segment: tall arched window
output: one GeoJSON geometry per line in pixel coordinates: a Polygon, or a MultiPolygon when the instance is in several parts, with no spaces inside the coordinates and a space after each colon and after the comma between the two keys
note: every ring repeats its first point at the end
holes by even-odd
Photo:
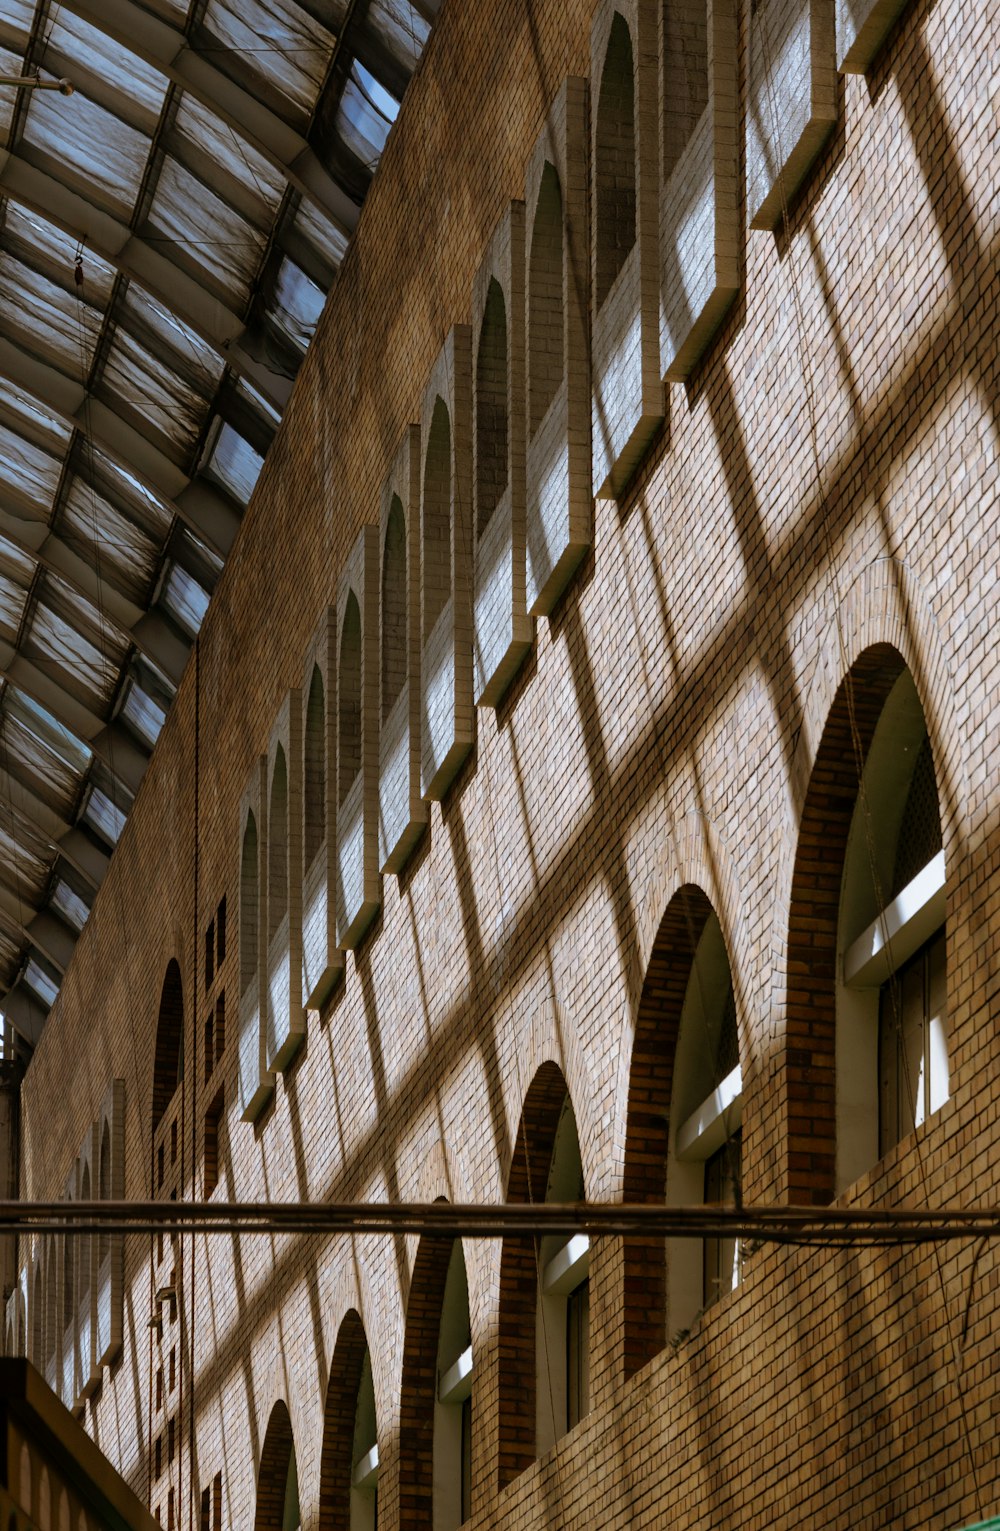
{"type": "Polygon", "coordinates": [[[362,748],[362,652],[360,607],[352,590],[348,597],[342,627],[338,679],[338,802],[342,808],[361,770],[362,748]]]}
{"type": "Polygon", "coordinates": [[[410,1531],[432,1525],[435,1531],[453,1531],[471,1514],[472,1472],[472,1387],[473,1365],[466,1270],[461,1243],[424,1238],[417,1251],[407,1303],[400,1416],[400,1529],[410,1531]]]}
{"type": "Polygon", "coordinates": [[[162,988],[158,1014],[153,1069],[152,1108],[152,1129],[155,1134],[174,1097],[183,1075],[183,992],[180,968],[176,959],[171,959],[167,967],[162,988]]]}
{"type": "Polygon", "coordinates": [[[447,407],[439,396],[434,407],[425,460],[424,478],[422,547],[423,603],[422,635],[425,645],[449,599],[451,583],[451,425],[447,407]]]}
{"type": "Polygon", "coordinates": [[[636,160],[634,84],[632,39],[625,19],[617,11],[613,20],[603,66],[597,112],[595,147],[595,197],[596,307],[601,308],[636,241],[636,160]]]}
{"type": "Polygon", "coordinates": [[[862,653],[839,688],[823,732],[803,810],[789,916],[789,968],[785,1065],[790,1117],[809,1146],[790,1167],[790,1198],[823,1202],[854,1181],[940,1107],[949,1095],[945,921],[945,867],[933,752],[919,695],[898,651],[879,644],[862,653]]]}
{"type": "Polygon", "coordinates": [[[551,163],[546,162],[542,175],[531,236],[528,277],[528,438],[534,437],[558,391],[564,375],[565,323],[563,281],[563,203],[558,174],[551,163]]]}
{"type": "Polygon", "coordinates": [[[476,480],[477,536],[481,538],[508,485],[508,450],[509,446],[507,317],[503,291],[494,278],[489,285],[479,340],[476,367],[476,480]]]}
{"type": "Polygon", "coordinates": [[[45,1379],[54,1392],[59,1392],[59,1349],[60,1333],[57,1246],[54,1238],[48,1237],[46,1248],[45,1275],[46,1303],[45,1308],[45,1379]]]}
{"type": "Polygon", "coordinates": [[[258,958],[259,879],[258,864],[258,838],[256,821],[252,812],[247,815],[242,844],[240,882],[240,995],[252,992],[255,1005],[257,1001],[257,987],[259,979],[258,958]]]}
{"type": "Polygon", "coordinates": [[[276,750],[272,774],[269,806],[267,854],[268,870],[267,921],[269,944],[280,931],[288,912],[288,779],[285,752],[279,743],[276,750]]]}
{"type": "MultiPolygon", "coordinates": [[[[704,892],[688,884],[672,896],[653,944],[635,1024],[627,1110],[623,1197],[626,1203],[702,1204],[740,1201],[742,1084],[731,968],[719,923],[704,892]]],[[[624,1311],[623,1324],[625,1374],[630,1377],[703,1309],[734,1286],[739,1276],[739,1251],[728,1241],[672,1241],[642,1235],[623,1240],[624,1311]]]]}
{"type": "Polygon", "coordinates": [[[326,720],[325,694],[320,666],[316,663],[313,667],[308,692],[304,740],[304,817],[303,860],[307,877],[323,846],[326,835],[326,755],[325,742],[326,720]]]}
{"type": "MultiPolygon", "coordinates": [[[[571,1238],[505,1238],[501,1259],[499,1404],[500,1408],[499,1481],[501,1489],[589,1410],[589,1241],[584,1234],[571,1238]]],[[[507,1200],[512,1201],[577,1201],[585,1196],[575,1117],[562,1073],[553,1062],[539,1069],[526,1096],[510,1169],[507,1200]]]]}
{"type": "Polygon", "coordinates": [[[393,495],[385,535],[382,574],[381,617],[381,721],[385,724],[404,687],[407,671],[407,606],[406,529],[403,508],[398,496],[393,495]]]}
{"type": "MultiPolygon", "coordinates": [[[[108,1201],[111,1197],[112,1177],[110,1128],[106,1120],[103,1125],[99,1150],[99,1199],[108,1201]]],[[[109,1228],[107,1224],[101,1227],[98,1237],[98,1266],[102,1266],[109,1256],[111,1247],[111,1236],[109,1228]]]]}
{"type": "Polygon", "coordinates": [[[326,1394],[321,1465],[320,1531],[375,1531],[378,1515],[378,1483],[379,1461],[377,1421],[371,1361],[362,1320],[354,1309],[344,1316],[337,1339],[326,1394]]]}

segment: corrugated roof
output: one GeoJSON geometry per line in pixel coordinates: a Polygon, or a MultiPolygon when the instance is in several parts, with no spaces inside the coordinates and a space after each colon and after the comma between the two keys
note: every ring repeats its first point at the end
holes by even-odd
{"type": "Polygon", "coordinates": [[[73,93],[0,84],[0,996],[0,1006],[27,1046],[34,1045],[122,828],[366,193],[440,1],[433,0],[5,0],[0,8],[0,76],[71,81],[73,93]]]}

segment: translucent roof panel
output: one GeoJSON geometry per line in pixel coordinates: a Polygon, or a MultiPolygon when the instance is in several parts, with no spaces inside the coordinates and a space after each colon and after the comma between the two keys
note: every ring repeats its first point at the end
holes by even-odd
{"type": "Polygon", "coordinates": [[[178,264],[209,283],[227,303],[241,310],[248,299],[250,284],[263,256],[266,241],[260,230],[243,218],[177,160],[168,160],[163,166],[147,222],[146,238],[156,246],[171,245],[178,264]]]}
{"type": "Polygon", "coordinates": [[[0,250],[0,311],[4,314],[4,333],[33,355],[56,366],[69,377],[82,383],[89,373],[101,329],[104,313],[0,250]]]}
{"type": "Polygon", "coordinates": [[[87,859],[87,875],[63,842],[70,831],[110,853],[120,836],[146,759],[161,734],[189,650],[205,618],[222,566],[223,537],[209,547],[195,529],[225,524],[248,503],[416,63],[426,43],[439,0],[138,0],[119,6],[88,6],[89,22],[59,0],[1,0],[0,75],[72,80],[73,94],[0,86],[0,147],[11,154],[0,204],[0,324],[11,364],[0,386],[0,761],[10,792],[0,799],[0,876],[25,904],[20,921],[0,899],[0,1005],[10,984],[23,981],[46,1006],[55,995],[59,974],[25,936],[34,914],[49,910],[71,939],[84,927],[104,858],[87,859]],[[203,65],[181,85],[160,71],[171,50],[203,65]],[[274,114],[301,136],[283,147],[281,132],[261,132],[262,112],[274,114]],[[144,13],[173,29],[159,44],[139,21],[144,13]]]}
{"type": "Polygon", "coordinates": [[[174,117],[171,144],[177,155],[193,172],[202,174],[235,207],[243,209],[246,216],[260,228],[270,227],[286,189],[285,178],[234,129],[190,93],[184,93],[174,117]]]}
{"type": "Polygon", "coordinates": [[[98,574],[100,579],[108,582],[138,605],[145,605],[156,575],[159,546],[85,480],[78,476],[73,478],[62,498],[57,528],[63,542],[98,574]]]}
{"type": "Polygon", "coordinates": [[[302,7],[289,0],[208,0],[203,17],[203,28],[220,46],[218,65],[242,83],[255,84],[278,111],[291,121],[307,118],[317,98],[333,52],[335,37],[302,7]]]}
{"type": "Polygon", "coordinates": [[[166,77],[108,35],[62,6],[56,5],[50,10],[45,33],[46,53],[58,55],[50,62],[74,76],[75,89],[97,95],[101,102],[124,120],[149,135],[155,132],[169,83],[166,77]]]}
{"type": "Polygon", "coordinates": [[[63,463],[0,421],[0,503],[22,508],[25,514],[45,516],[51,508],[63,463]]]}
{"type": "Polygon", "coordinates": [[[96,205],[127,223],[131,216],[149,156],[150,139],[80,93],[67,98],[56,92],[34,92],[28,109],[22,143],[34,161],[83,194],[96,205]]]}

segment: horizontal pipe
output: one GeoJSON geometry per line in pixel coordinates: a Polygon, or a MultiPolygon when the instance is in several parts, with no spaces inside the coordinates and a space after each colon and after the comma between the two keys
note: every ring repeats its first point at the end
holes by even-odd
{"type": "Polygon", "coordinates": [[[112,1228],[122,1234],[172,1233],[409,1235],[474,1238],[526,1237],[583,1232],[604,1237],[738,1238],[767,1243],[915,1243],[1000,1235],[1000,1211],[985,1209],[881,1209],[750,1206],[675,1207],[649,1204],[527,1203],[502,1204],[286,1202],[62,1201],[0,1201],[0,1230],[88,1234],[112,1228]]]}
{"type": "Polygon", "coordinates": [[[0,76],[0,87],[11,87],[23,89],[57,90],[64,95],[71,95],[74,91],[74,84],[68,78],[43,80],[34,76],[0,76]]]}

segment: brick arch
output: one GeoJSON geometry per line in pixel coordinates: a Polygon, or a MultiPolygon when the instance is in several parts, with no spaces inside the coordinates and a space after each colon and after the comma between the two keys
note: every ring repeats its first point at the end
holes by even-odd
{"type": "Polygon", "coordinates": [[[286,1403],[279,1399],[272,1408],[265,1436],[258,1473],[255,1520],[255,1531],[282,1531],[283,1512],[288,1471],[294,1447],[292,1424],[286,1403]]]}
{"type": "Polygon", "coordinates": [[[406,1308],[399,1412],[399,1531],[415,1531],[432,1525],[433,1491],[434,1402],[436,1397],[438,1340],[443,1301],[453,1241],[449,1238],[424,1236],[419,1243],[410,1279],[406,1308]]]}
{"type": "MultiPolygon", "coordinates": [[[[530,1237],[506,1237],[503,1242],[500,1264],[498,1398],[499,1402],[498,1485],[501,1489],[535,1460],[536,1368],[536,1324],[538,1240],[530,1237]]],[[[547,1061],[538,1068],[525,1096],[507,1180],[506,1199],[511,1202],[540,1202],[545,1200],[550,1163],[562,1109],[569,1093],[565,1076],[555,1061],[547,1061]]]]}
{"type": "MultiPolygon", "coordinates": [[[[573,1102],[584,1172],[592,1195],[607,1156],[607,1134],[601,1125],[598,1099],[573,1017],[557,1002],[545,1001],[533,1006],[529,1029],[519,1035],[516,1048],[512,1053],[505,1083],[505,1106],[509,1123],[521,1122],[527,1100],[542,1070],[550,1066],[558,1071],[573,1102]]],[[[502,1196],[509,1187],[519,1139],[513,1133],[505,1145],[498,1167],[497,1195],[502,1196]]]]}
{"type": "Polygon", "coordinates": [[[365,1356],[368,1348],[363,1321],[355,1308],[345,1314],[339,1329],[328,1381],[324,1407],[320,1473],[319,1522],[320,1531],[350,1531],[350,1496],[353,1462],[353,1448],[358,1396],[365,1356]]]}
{"type": "Polygon", "coordinates": [[[183,990],[180,967],[176,959],[171,957],[167,967],[161,992],[155,1044],[152,1093],[152,1130],[154,1134],[172,1100],[183,1074],[183,1049],[184,1015],[183,990]]]}
{"type": "Polygon", "coordinates": [[[789,897],[784,1029],[780,1054],[780,1099],[784,1117],[782,1182],[789,1203],[824,1205],[835,1196],[836,1146],[836,971],[838,922],[844,859],[863,766],[885,701],[906,665],[899,649],[884,641],[868,648],[857,658],[839,684],[827,717],[809,779],[800,822],[789,897]]]}
{"type": "MultiPolygon", "coordinates": [[[[701,888],[687,883],[674,894],[661,918],[650,954],[638,1006],[632,1046],[626,1118],[622,1201],[629,1203],[663,1203],[665,1193],[673,1067],[683,1005],[696,949],[713,906],[701,888]]],[[[623,1240],[623,1348],[625,1376],[630,1377],[666,1345],[666,1263],[664,1239],[634,1237],[623,1240]]]]}

